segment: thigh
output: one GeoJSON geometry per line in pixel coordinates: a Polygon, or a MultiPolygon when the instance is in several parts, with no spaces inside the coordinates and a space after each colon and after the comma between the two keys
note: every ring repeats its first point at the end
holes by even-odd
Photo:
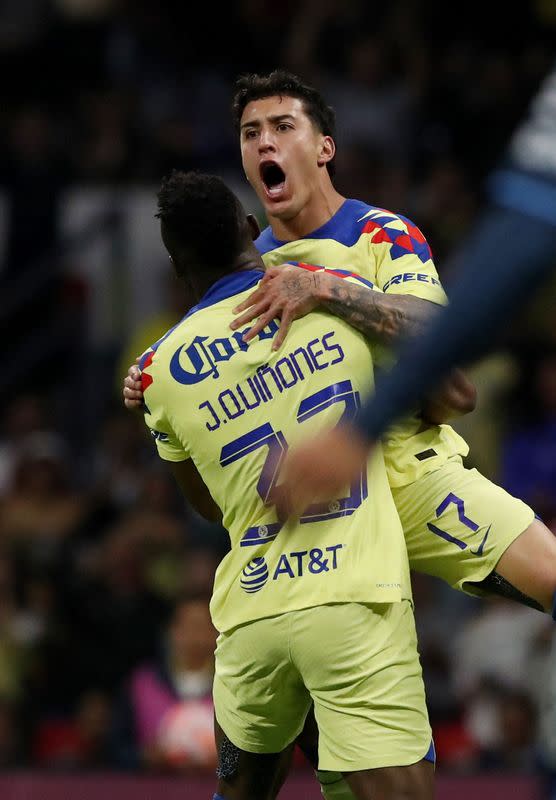
{"type": "Polygon", "coordinates": [[[353,603],[324,606],[298,614],[295,638],[292,645],[292,654],[314,702],[314,710],[319,732],[319,769],[341,772],[412,764],[423,758],[431,746],[431,732],[426,708],[424,688],[418,655],[413,615],[410,601],[397,603],[368,605],[353,603]]]}
{"type": "Polygon", "coordinates": [[[319,734],[314,712],[314,707],[311,705],[305,720],[303,729],[295,742],[299,747],[308,761],[315,770],[318,768],[318,750],[319,734]]]}
{"type": "Polygon", "coordinates": [[[441,578],[455,588],[476,595],[481,595],[485,592],[475,585],[485,579],[495,568],[504,553],[534,520],[534,512],[527,505],[487,479],[474,469],[468,470],[457,460],[452,460],[434,472],[424,476],[410,485],[392,490],[404,531],[411,569],[441,578]]]}
{"type": "Polygon", "coordinates": [[[279,753],[295,740],[302,728],[310,703],[310,697],[295,666],[290,662],[289,639],[291,628],[291,614],[285,614],[256,621],[239,627],[218,637],[215,658],[215,675],[213,689],[215,714],[219,724],[230,741],[240,749],[252,753],[279,753]]]}
{"type": "Polygon", "coordinates": [[[432,800],[434,796],[434,765],[427,761],[423,760],[415,764],[403,767],[397,767],[378,769],[346,774],[345,776],[357,800],[432,800]]]}
{"type": "Polygon", "coordinates": [[[285,780],[291,763],[293,744],[280,753],[250,753],[240,749],[230,741],[215,718],[215,736],[218,754],[217,785],[217,793],[227,800],[275,800],[285,780]]]}
{"type": "Polygon", "coordinates": [[[548,611],[552,610],[556,589],[556,537],[539,519],[535,519],[529,526],[505,551],[496,565],[491,581],[496,583],[492,591],[531,605],[531,599],[548,611]]]}

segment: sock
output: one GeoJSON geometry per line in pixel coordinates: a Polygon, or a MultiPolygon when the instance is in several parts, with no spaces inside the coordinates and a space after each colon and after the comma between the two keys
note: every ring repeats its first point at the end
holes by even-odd
{"type": "Polygon", "coordinates": [[[321,792],[325,800],[356,800],[347,782],[339,772],[317,770],[316,774],[321,786],[321,792]]]}
{"type": "Polygon", "coordinates": [[[553,596],[552,614],[552,618],[556,621],[556,591],[553,596]]]}

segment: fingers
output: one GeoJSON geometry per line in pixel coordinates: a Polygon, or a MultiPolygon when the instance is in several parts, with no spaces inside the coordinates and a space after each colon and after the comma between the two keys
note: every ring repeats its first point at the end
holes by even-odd
{"type": "Polygon", "coordinates": [[[288,310],[284,310],[282,314],[279,328],[273,340],[272,349],[273,351],[277,351],[281,346],[287,335],[291,325],[295,318],[293,314],[288,310]]]}
{"type": "Polygon", "coordinates": [[[142,392],[141,373],[139,372],[137,376],[129,374],[125,377],[124,382],[124,386],[131,390],[142,392]]]}
{"type": "Polygon", "coordinates": [[[136,381],[140,381],[141,377],[141,370],[137,365],[140,359],[138,357],[135,364],[131,365],[128,369],[127,375],[132,378],[132,380],[136,381]]]}
{"type": "Polygon", "coordinates": [[[282,273],[284,269],[292,266],[291,264],[285,263],[284,264],[273,266],[266,269],[263,278],[260,283],[259,286],[267,283],[282,273]]]}
{"type": "Polygon", "coordinates": [[[128,373],[124,380],[123,392],[124,406],[129,410],[136,411],[141,410],[143,405],[143,395],[141,379],[141,371],[137,365],[141,357],[136,359],[136,363],[128,368],[128,373]]]}
{"type": "Polygon", "coordinates": [[[243,337],[244,342],[248,343],[250,341],[254,338],[275,319],[280,317],[281,311],[277,306],[268,310],[266,313],[262,314],[254,324],[243,337]]]}
{"type": "MultiPolygon", "coordinates": [[[[250,308],[238,317],[230,324],[230,328],[234,330],[246,324],[259,317],[259,321],[261,314],[268,310],[268,301],[264,301],[250,308]]],[[[259,323],[255,322],[255,327],[259,323]]],[[[259,326],[258,331],[262,330],[259,326]]]]}
{"type": "Polygon", "coordinates": [[[253,292],[241,303],[232,309],[232,313],[237,314],[264,299],[266,293],[259,287],[253,292]]]}
{"type": "Polygon", "coordinates": [[[140,409],[142,405],[141,401],[135,400],[130,400],[126,398],[124,400],[124,405],[128,410],[132,411],[136,411],[140,409]]]}

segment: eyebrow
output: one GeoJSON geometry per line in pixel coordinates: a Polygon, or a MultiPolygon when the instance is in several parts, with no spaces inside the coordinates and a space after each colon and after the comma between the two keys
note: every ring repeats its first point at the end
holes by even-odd
{"type": "MultiPolygon", "coordinates": [[[[265,118],[272,122],[278,122],[286,120],[290,120],[294,121],[294,115],[287,113],[283,114],[271,115],[265,118]]],[[[242,130],[247,127],[260,127],[261,121],[257,119],[256,120],[248,121],[241,124],[240,129],[242,130]]]]}

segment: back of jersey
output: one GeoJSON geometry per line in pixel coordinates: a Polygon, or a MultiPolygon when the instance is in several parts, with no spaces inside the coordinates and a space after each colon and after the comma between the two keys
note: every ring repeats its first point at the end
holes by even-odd
{"type": "Polygon", "coordinates": [[[311,505],[300,519],[281,525],[269,500],[288,447],[340,421],[352,419],[365,395],[372,391],[373,373],[371,353],[364,337],[333,316],[316,312],[294,323],[285,343],[277,353],[270,348],[278,326],[275,321],[247,346],[242,339],[244,331],[232,333],[229,326],[233,318],[232,309],[251,292],[263,273],[253,271],[230,274],[214,285],[197,307],[156,346],[143,362],[146,416],[161,457],[174,462],[191,458],[223,514],[223,523],[229,533],[232,547],[217,571],[211,609],[215,625],[221,632],[251,620],[311,606],[335,602],[396,602],[410,595],[407,559],[402,531],[389,488],[381,450],[377,448],[369,467],[333,502],[311,505]]]}

